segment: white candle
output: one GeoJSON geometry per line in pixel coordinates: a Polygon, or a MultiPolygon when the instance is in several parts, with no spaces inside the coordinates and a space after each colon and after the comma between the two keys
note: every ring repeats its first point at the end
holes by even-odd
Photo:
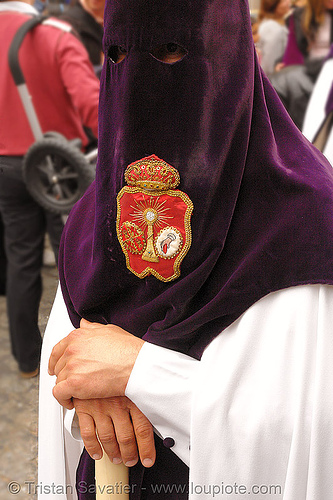
{"type": "Polygon", "coordinates": [[[95,461],[96,498],[96,500],[129,500],[129,492],[130,490],[128,468],[123,463],[116,465],[112,463],[106,453],[104,453],[102,459],[95,461]]]}

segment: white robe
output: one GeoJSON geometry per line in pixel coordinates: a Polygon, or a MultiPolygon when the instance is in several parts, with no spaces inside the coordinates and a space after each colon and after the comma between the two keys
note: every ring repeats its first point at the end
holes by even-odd
{"type": "MultiPolygon", "coordinates": [[[[206,347],[200,362],[178,353],[146,343],[139,354],[126,389],[126,394],[148,417],[162,438],[171,437],[176,441],[173,450],[190,468],[189,496],[191,500],[203,500],[209,498],[236,499],[243,495],[250,500],[266,499],[283,500],[328,500],[333,497],[333,337],[332,333],[333,305],[333,287],[324,285],[304,285],[272,293],[256,303],[206,347]]],[[[73,486],[73,472],[76,467],[81,447],[80,443],[71,438],[63,423],[63,412],[52,398],[51,389],[53,382],[46,372],[46,365],[52,345],[72,330],[61,297],[58,293],[45,336],[41,369],[39,453],[39,483],[73,486]]],[[[69,432],[73,412],[67,412],[69,432]]],[[[45,500],[51,496],[40,494],[38,499],[45,500]]],[[[61,500],[73,497],[64,495],[55,497],[61,500]]]]}
{"type": "MultiPolygon", "coordinates": [[[[313,90],[311,96],[306,112],[302,131],[306,138],[311,142],[315,139],[316,135],[324,120],[326,115],[325,109],[331,88],[333,84],[333,57],[325,62],[317,79],[313,90]]],[[[331,164],[333,167],[333,128],[332,128],[327,140],[323,153],[331,164]]]]}

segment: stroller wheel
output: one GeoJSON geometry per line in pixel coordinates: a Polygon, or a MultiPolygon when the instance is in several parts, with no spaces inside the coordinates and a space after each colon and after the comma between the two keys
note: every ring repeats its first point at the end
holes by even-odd
{"type": "Polygon", "coordinates": [[[31,146],[24,158],[23,165],[23,177],[28,190],[34,199],[44,208],[54,213],[67,214],[75,203],[83,194],[94,179],[95,175],[95,170],[93,165],[88,162],[83,154],[74,144],[59,137],[45,137],[31,146]]]}

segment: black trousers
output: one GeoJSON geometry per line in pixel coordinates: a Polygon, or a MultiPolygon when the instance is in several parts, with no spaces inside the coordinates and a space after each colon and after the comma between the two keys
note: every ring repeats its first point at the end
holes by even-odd
{"type": "Polygon", "coordinates": [[[6,273],[7,263],[4,246],[4,229],[1,214],[0,212],[0,295],[5,295],[6,277],[6,273]]]}
{"type": "Polygon", "coordinates": [[[28,192],[22,179],[21,172],[22,157],[7,157],[1,156],[0,161],[0,212],[4,226],[4,243],[7,261],[6,295],[12,353],[18,363],[20,370],[26,372],[35,370],[39,364],[41,347],[41,336],[38,324],[38,313],[42,290],[41,270],[43,263],[44,239],[47,230],[50,234],[50,239],[57,258],[61,233],[63,225],[61,216],[48,213],[34,201],[28,192]]]}

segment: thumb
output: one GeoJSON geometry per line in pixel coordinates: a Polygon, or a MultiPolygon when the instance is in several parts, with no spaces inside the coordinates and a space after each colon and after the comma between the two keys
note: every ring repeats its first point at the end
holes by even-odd
{"type": "Polygon", "coordinates": [[[90,322],[87,320],[83,318],[82,318],[80,322],[80,328],[96,328],[97,323],[90,322]]]}

